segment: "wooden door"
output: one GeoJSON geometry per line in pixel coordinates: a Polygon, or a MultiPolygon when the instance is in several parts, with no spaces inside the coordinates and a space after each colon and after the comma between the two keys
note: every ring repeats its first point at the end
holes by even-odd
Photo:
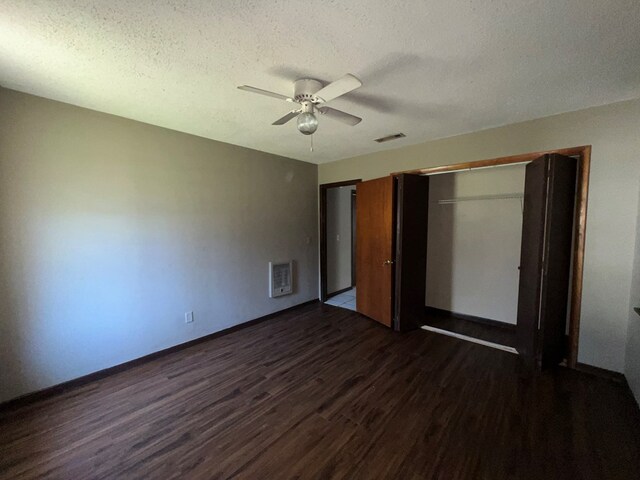
{"type": "Polygon", "coordinates": [[[357,311],[387,326],[392,327],[394,258],[394,178],[391,176],[359,183],[356,187],[357,206],[356,215],[356,272],[357,282],[356,307],[357,311]]]}
{"type": "Polygon", "coordinates": [[[398,176],[396,206],[397,204],[396,255],[396,278],[394,330],[404,331],[419,327],[424,324],[425,310],[428,213],[429,177],[412,174],[402,174],[398,176]]]}
{"type": "Polygon", "coordinates": [[[517,350],[526,363],[539,368],[558,364],[565,356],[565,335],[570,278],[571,248],[574,212],[577,163],[575,159],[551,153],[533,161],[526,167],[522,238],[517,323],[517,350]]]}

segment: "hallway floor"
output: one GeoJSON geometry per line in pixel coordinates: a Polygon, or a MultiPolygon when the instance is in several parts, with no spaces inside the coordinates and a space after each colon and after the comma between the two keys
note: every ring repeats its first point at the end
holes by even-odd
{"type": "Polygon", "coordinates": [[[341,308],[345,308],[356,312],[356,287],[353,287],[352,289],[329,298],[325,303],[329,305],[336,306],[341,308]]]}

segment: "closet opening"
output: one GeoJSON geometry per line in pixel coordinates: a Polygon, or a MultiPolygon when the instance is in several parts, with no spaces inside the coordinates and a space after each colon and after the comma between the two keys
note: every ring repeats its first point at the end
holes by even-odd
{"type": "Polygon", "coordinates": [[[421,327],[517,353],[529,366],[540,369],[564,363],[573,369],[577,364],[591,146],[583,146],[551,151],[536,152],[500,158],[393,173],[397,191],[394,306],[393,328],[400,331],[421,327]]]}
{"type": "Polygon", "coordinates": [[[519,271],[521,252],[525,174],[525,163],[432,175],[429,180],[427,259],[424,328],[436,332],[458,337],[515,353],[518,298],[519,271]]]}

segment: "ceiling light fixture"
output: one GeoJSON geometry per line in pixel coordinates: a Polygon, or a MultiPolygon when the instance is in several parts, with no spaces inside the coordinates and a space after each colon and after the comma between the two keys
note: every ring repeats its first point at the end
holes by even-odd
{"type": "Polygon", "coordinates": [[[300,132],[306,135],[310,135],[317,131],[318,125],[318,121],[314,113],[313,104],[310,102],[304,102],[302,105],[302,113],[299,114],[297,120],[297,127],[300,132]]]}

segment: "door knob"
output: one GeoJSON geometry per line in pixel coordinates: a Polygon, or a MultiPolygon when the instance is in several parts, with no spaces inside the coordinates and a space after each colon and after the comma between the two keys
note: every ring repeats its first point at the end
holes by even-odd
{"type": "Polygon", "coordinates": [[[386,260],[383,262],[383,266],[390,265],[394,263],[394,261],[392,260],[386,260]]]}

